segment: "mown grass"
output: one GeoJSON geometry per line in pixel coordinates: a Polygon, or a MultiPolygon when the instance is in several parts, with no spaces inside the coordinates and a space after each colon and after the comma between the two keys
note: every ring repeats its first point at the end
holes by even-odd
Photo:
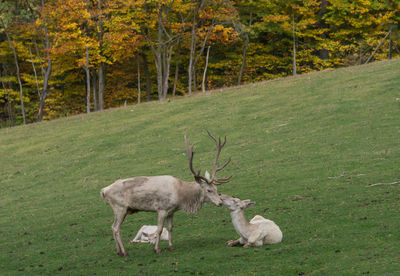
{"type": "Polygon", "coordinates": [[[400,89],[400,60],[391,61],[253,84],[169,102],[146,104],[7,129],[0,130],[0,275],[64,274],[83,275],[127,274],[131,275],[183,274],[340,275],[396,275],[400,273],[399,250],[400,242],[399,185],[366,186],[370,184],[396,182],[400,177],[400,89]],[[185,154],[183,135],[187,134],[192,142],[197,142],[195,167],[210,168],[215,147],[204,129],[229,138],[220,159],[231,156],[233,161],[220,176],[234,175],[232,181],[219,187],[220,192],[255,201],[257,205],[245,211],[250,220],[256,213],[275,221],[282,229],[284,236],[282,244],[250,249],[225,247],[225,241],[237,237],[227,209],[206,205],[197,214],[189,215],[177,211],[174,221],[174,252],[168,252],[166,242],[162,243],[163,253],[157,256],[149,244],[132,245],[128,243],[142,224],[156,224],[156,214],[140,213],[126,217],[121,233],[130,257],[124,258],[117,256],[110,228],[113,218],[112,210],[100,199],[99,190],[117,179],[135,176],[170,174],[188,181],[192,179],[185,154]]]}

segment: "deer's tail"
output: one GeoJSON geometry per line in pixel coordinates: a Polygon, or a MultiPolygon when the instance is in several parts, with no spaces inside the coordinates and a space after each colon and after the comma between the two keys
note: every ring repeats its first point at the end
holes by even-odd
{"type": "Polygon", "coordinates": [[[106,198],[106,188],[102,188],[100,192],[100,194],[103,200],[107,203],[108,203],[108,200],[106,198]]]}

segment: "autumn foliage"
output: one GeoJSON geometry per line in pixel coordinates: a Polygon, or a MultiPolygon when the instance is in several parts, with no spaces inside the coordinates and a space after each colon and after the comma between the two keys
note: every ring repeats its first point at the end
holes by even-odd
{"type": "Polygon", "coordinates": [[[399,1],[357,0],[306,0],[302,1],[264,0],[251,1],[201,0],[191,1],[175,0],[124,0],[7,0],[0,3],[1,20],[0,25],[0,126],[22,124],[25,114],[27,123],[43,119],[48,119],[129,104],[154,100],[161,100],[178,95],[187,95],[200,90],[203,84],[210,89],[325,69],[358,64],[398,56],[400,5],[399,1]],[[206,55],[208,46],[210,50],[208,61],[206,55]]]}

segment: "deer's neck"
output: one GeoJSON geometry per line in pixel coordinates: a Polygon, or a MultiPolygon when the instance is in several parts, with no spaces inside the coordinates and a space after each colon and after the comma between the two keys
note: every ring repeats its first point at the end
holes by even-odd
{"type": "Polygon", "coordinates": [[[231,211],[230,215],[231,213],[232,222],[236,231],[240,236],[246,238],[247,240],[250,230],[251,232],[251,225],[246,219],[243,210],[234,210],[236,211],[231,211]]]}
{"type": "Polygon", "coordinates": [[[182,182],[182,183],[178,191],[179,201],[179,205],[180,209],[187,213],[195,213],[200,210],[204,202],[204,193],[197,183],[193,182],[182,182]]]}

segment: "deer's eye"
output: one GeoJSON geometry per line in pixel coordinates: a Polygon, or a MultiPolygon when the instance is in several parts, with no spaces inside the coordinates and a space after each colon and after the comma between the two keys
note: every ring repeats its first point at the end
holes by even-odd
{"type": "Polygon", "coordinates": [[[207,192],[210,193],[213,191],[209,189],[208,190],[207,188],[207,192]]]}

